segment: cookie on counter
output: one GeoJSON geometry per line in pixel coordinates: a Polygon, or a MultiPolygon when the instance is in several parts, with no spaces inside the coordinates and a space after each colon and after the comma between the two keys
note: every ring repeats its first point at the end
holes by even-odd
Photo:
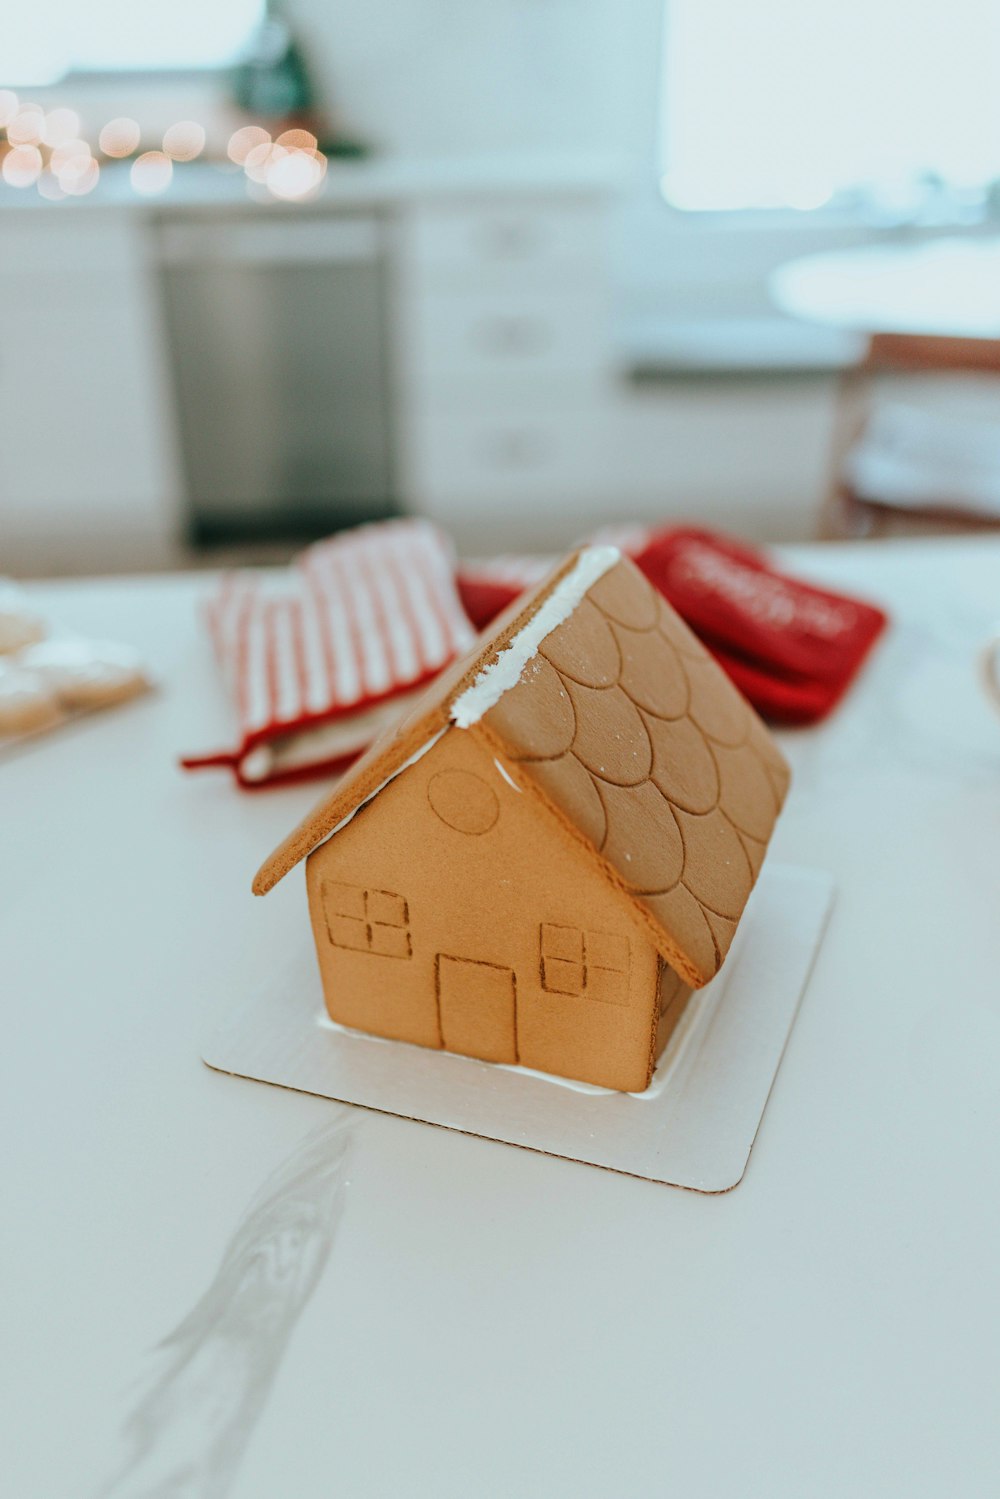
{"type": "Polygon", "coordinates": [[[0,736],[25,734],[49,729],[60,722],[64,715],[55,692],[39,675],[8,663],[0,659],[0,736]]]}
{"type": "Polygon", "coordinates": [[[112,642],[55,638],[40,642],[21,652],[18,658],[19,664],[38,675],[66,708],[80,710],[104,707],[136,695],[150,684],[138,653],[129,647],[112,642]]]}

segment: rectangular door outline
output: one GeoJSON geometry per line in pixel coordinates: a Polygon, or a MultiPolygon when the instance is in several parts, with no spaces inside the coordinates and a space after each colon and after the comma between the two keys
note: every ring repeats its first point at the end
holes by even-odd
{"type": "Polygon", "coordinates": [[[435,985],[438,1021],[442,1047],[453,1052],[495,1062],[518,1064],[516,976],[512,968],[483,961],[439,953],[435,959],[435,985]]]}

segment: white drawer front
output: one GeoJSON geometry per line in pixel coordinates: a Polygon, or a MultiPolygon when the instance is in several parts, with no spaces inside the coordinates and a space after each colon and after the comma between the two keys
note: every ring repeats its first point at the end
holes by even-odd
{"type": "Polygon", "coordinates": [[[522,284],[533,276],[585,271],[604,276],[607,256],[607,213],[603,207],[590,201],[574,201],[549,207],[534,200],[476,207],[416,209],[408,219],[406,235],[408,253],[417,274],[452,285],[458,282],[522,284]]]}
{"type": "Polygon", "coordinates": [[[458,496],[546,500],[593,493],[604,486],[607,469],[606,411],[600,406],[579,405],[553,411],[528,408],[491,413],[473,410],[448,414],[428,413],[414,432],[415,487],[419,496],[458,496]]]}
{"type": "Polygon", "coordinates": [[[451,297],[427,296],[414,306],[411,322],[410,368],[415,379],[433,384],[440,380],[533,376],[596,375],[607,367],[609,355],[608,319],[602,299],[539,295],[519,296],[459,294],[451,297]]]}

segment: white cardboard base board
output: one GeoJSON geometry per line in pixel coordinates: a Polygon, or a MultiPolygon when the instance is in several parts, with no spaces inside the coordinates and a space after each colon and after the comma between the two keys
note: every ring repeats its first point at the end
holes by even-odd
{"type": "Polygon", "coordinates": [[[721,974],[693,999],[645,1094],[624,1094],[570,1083],[516,1067],[507,1067],[343,1030],[328,1021],[304,912],[302,951],[277,965],[258,995],[235,1006],[216,1024],[202,1056],[215,1069],[669,1184],[711,1193],[729,1190],[741,1180],[830,911],[834,889],[831,877],[822,871],[777,865],[764,868],[721,974]]]}

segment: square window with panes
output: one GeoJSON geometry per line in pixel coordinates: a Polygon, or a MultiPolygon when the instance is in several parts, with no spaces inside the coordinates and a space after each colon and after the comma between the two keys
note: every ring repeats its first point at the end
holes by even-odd
{"type": "Polygon", "coordinates": [[[586,998],[612,1004],[628,1004],[629,944],[627,938],[617,933],[584,930],[551,923],[542,923],[540,929],[540,963],[542,987],[546,992],[586,998]]]}
{"type": "Polygon", "coordinates": [[[397,958],[410,958],[412,951],[407,901],[400,894],[378,889],[369,889],[326,880],[322,884],[322,902],[329,940],[335,947],[397,958]]]}

